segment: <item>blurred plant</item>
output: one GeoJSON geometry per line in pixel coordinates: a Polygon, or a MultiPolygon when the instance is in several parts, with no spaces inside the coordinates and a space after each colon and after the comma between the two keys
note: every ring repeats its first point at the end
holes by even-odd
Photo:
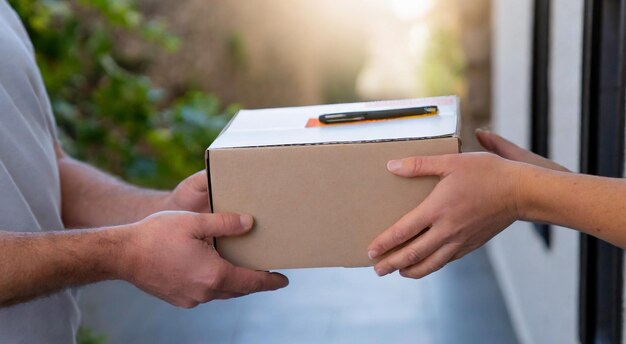
{"type": "Polygon", "coordinates": [[[204,149],[209,145],[236,110],[235,105],[223,109],[215,96],[188,89],[176,98],[169,97],[164,91],[154,86],[148,77],[142,75],[154,50],[164,53],[176,51],[180,45],[180,39],[168,31],[165,22],[158,20],[150,20],[141,15],[132,0],[8,0],[22,19],[34,45],[37,61],[45,82],[59,129],[59,136],[64,147],[71,155],[110,171],[132,182],[153,187],[172,187],[180,180],[203,167],[204,149]],[[144,55],[132,58],[124,54],[118,43],[130,37],[150,49],[144,49],[144,55]]]}
{"type": "Polygon", "coordinates": [[[97,335],[93,333],[93,331],[85,327],[81,326],[78,330],[76,338],[78,344],[105,344],[107,341],[106,336],[102,335],[97,335]]]}
{"type": "Polygon", "coordinates": [[[225,42],[226,50],[229,58],[232,63],[233,67],[239,70],[243,70],[247,68],[247,64],[248,54],[246,50],[246,46],[243,34],[237,31],[234,31],[229,34],[225,42]]]}
{"type": "Polygon", "coordinates": [[[421,93],[425,96],[437,96],[455,94],[460,95],[464,93],[465,68],[465,63],[464,54],[460,43],[459,34],[454,28],[444,25],[438,25],[433,28],[421,65],[420,72],[418,79],[421,83],[422,88],[421,93]]]}

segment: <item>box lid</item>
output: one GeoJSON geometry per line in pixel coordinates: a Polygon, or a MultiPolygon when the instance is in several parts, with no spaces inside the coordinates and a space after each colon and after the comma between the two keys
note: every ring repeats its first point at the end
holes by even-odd
{"type": "Polygon", "coordinates": [[[241,110],[208,149],[269,146],[338,143],[386,141],[458,136],[458,98],[454,96],[340,104],[251,110],[241,110]],[[439,106],[439,114],[435,116],[413,117],[399,119],[347,124],[307,127],[308,121],[326,113],[399,109],[419,106],[439,106]]]}

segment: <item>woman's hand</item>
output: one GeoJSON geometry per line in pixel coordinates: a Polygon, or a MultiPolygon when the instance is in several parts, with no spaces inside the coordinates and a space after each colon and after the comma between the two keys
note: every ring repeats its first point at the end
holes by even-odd
{"type": "Polygon", "coordinates": [[[524,217],[520,205],[520,188],[523,188],[521,175],[529,164],[558,171],[569,172],[565,167],[522,148],[496,134],[478,129],[476,135],[483,148],[500,156],[483,153],[462,154],[428,157],[415,157],[389,162],[388,169],[398,176],[408,178],[433,175],[441,176],[441,180],[429,196],[419,205],[373,241],[369,247],[369,256],[373,259],[382,258],[375,266],[376,273],[382,276],[397,270],[405,277],[420,278],[438,270],[450,261],[457,259],[482,245],[516,220],[524,217]]]}
{"type": "Polygon", "coordinates": [[[528,163],[536,166],[564,172],[570,172],[568,169],[551,160],[545,158],[520,147],[496,134],[485,130],[478,129],[476,132],[476,136],[479,142],[485,149],[506,159],[528,163]]]}
{"type": "Polygon", "coordinates": [[[413,157],[389,162],[388,170],[400,177],[408,178],[437,175],[442,179],[427,198],[413,210],[407,214],[378,237],[370,244],[368,253],[371,259],[383,257],[375,266],[376,273],[382,276],[398,270],[403,277],[420,278],[438,270],[450,261],[457,259],[482,245],[520,217],[518,206],[520,174],[526,164],[510,161],[489,153],[470,153],[438,156],[413,157]]]}

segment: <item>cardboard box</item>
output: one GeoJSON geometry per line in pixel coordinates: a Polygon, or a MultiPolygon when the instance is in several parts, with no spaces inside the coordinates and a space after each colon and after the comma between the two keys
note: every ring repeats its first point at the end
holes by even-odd
{"type": "Polygon", "coordinates": [[[255,217],[255,225],[250,233],[239,237],[216,238],[216,247],[223,257],[236,265],[262,270],[313,267],[356,267],[373,265],[367,256],[367,247],[372,240],[424,199],[438,181],[438,177],[404,178],[394,176],[385,169],[388,160],[417,155],[433,155],[455,153],[460,151],[458,101],[456,97],[433,98],[256,110],[241,110],[207,150],[206,155],[210,200],[214,212],[246,213],[255,217]],[[319,115],[334,112],[404,108],[437,104],[439,115],[348,124],[306,127],[308,121],[314,124],[319,115]]]}

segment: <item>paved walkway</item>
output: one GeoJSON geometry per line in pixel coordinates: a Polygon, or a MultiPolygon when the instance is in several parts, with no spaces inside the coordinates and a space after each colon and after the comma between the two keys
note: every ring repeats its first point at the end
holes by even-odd
{"type": "Polygon", "coordinates": [[[277,292],[258,294],[234,300],[212,302],[191,310],[177,309],[147,295],[124,283],[118,282],[101,283],[84,289],[81,301],[84,324],[97,333],[106,335],[109,343],[234,343],[482,343],[516,343],[512,328],[485,252],[481,249],[435,274],[419,281],[404,279],[397,274],[379,279],[370,268],[348,269],[312,269],[283,271],[290,279],[290,287],[277,292]]]}

